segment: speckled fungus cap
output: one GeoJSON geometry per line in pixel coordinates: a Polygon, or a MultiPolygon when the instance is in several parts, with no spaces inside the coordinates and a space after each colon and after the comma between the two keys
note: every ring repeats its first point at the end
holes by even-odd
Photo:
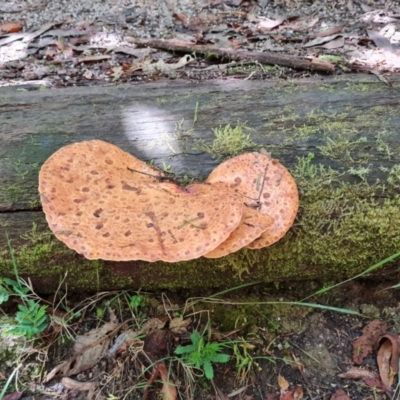
{"type": "Polygon", "coordinates": [[[217,258],[222,257],[237,251],[242,248],[251,243],[270,227],[273,225],[274,221],[269,215],[263,214],[252,208],[245,206],[244,205],[242,219],[238,227],[231,233],[229,237],[212,251],[204,254],[204,257],[209,258],[217,258]]]}
{"type": "MultiPolygon", "coordinates": [[[[273,218],[266,214],[261,213],[255,209],[244,204],[242,218],[240,223],[236,229],[232,232],[228,238],[213,250],[211,252],[204,254],[204,257],[209,258],[219,258],[235,252],[249,244],[261,235],[265,231],[274,224],[273,218]]],[[[216,182],[211,184],[213,187],[217,187],[223,190],[230,190],[232,189],[227,189],[225,184],[216,182]]]]}
{"type": "Polygon", "coordinates": [[[88,259],[101,259],[118,261],[139,260],[152,261],[161,260],[172,262],[196,258],[210,251],[223,242],[238,225],[242,216],[242,199],[238,194],[217,190],[209,186],[195,193],[195,186],[186,190],[172,183],[166,182],[157,182],[160,172],[114,146],[98,140],[74,144],[61,148],[46,161],[39,174],[39,192],[48,224],[58,239],[88,259]]]}
{"type": "Polygon", "coordinates": [[[243,195],[245,204],[259,211],[260,213],[270,215],[274,220],[273,225],[266,229],[262,235],[246,246],[253,249],[265,247],[274,243],[284,236],[288,229],[292,226],[298,210],[299,200],[297,186],[293,178],[287,170],[276,160],[272,159],[266,155],[258,153],[246,153],[230,159],[216,167],[207,178],[206,182],[213,183],[219,182],[225,184],[227,188],[243,195]]]}

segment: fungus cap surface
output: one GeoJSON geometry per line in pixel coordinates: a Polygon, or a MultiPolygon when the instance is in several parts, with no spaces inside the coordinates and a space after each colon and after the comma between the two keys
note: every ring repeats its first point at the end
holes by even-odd
{"type": "Polygon", "coordinates": [[[39,192],[48,223],[57,238],[88,259],[101,259],[118,261],[139,260],[151,261],[162,260],[171,262],[196,258],[213,249],[226,239],[239,224],[242,214],[242,200],[240,195],[213,189],[210,185],[195,194],[172,183],[164,182],[153,182],[157,178],[152,176],[155,170],[114,146],[100,141],[89,141],[66,146],[54,153],[44,164],[39,175],[39,192]],[[141,162],[149,175],[134,172],[141,168],[141,162]]]}
{"type": "Polygon", "coordinates": [[[243,195],[245,204],[253,207],[261,213],[271,216],[274,220],[274,224],[246,247],[254,249],[265,247],[274,243],[284,236],[293,223],[298,211],[299,201],[297,186],[293,178],[284,166],[276,160],[272,159],[266,155],[258,153],[245,153],[226,161],[215,168],[205,182],[215,183],[219,182],[225,184],[227,188],[243,195]]]}
{"type": "Polygon", "coordinates": [[[266,214],[262,214],[258,211],[248,206],[243,206],[243,212],[242,219],[238,227],[231,233],[229,237],[212,251],[204,254],[204,257],[209,258],[217,258],[225,256],[239,250],[255,240],[257,238],[275,223],[272,217],[266,214]]]}

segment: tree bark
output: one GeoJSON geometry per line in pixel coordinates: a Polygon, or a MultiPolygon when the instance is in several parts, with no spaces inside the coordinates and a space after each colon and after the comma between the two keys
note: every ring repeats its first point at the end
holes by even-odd
{"type": "Polygon", "coordinates": [[[313,279],[338,280],[352,276],[376,262],[400,250],[400,101],[399,76],[392,76],[393,87],[389,88],[372,75],[306,79],[294,82],[233,82],[225,81],[206,83],[169,82],[141,85],[82,87],[50,90],[31,87],[1,87],[0,93],[0,276],[12,276],[13,270],[6,235],[10,238],[20,275],[31,280],[42,291],[53,291],[61,281],[72,289],[100,290],[122,288],[203,288],[232,286],[253,281],[272,282],[313,279]],[[223,152],[215,146],[215,128],[228,126],[242,125],[254,144],[248,151],[263,147],[291,171],[297,182],[301,198],[300,209],[295,225],[281,241],[264,250],[242,250],[230,256],[215,260],[202,258],[188,262],[168,264],[164,263],[88,261],[76,254],[54,238],[49,230],[40,206],[37,184],[38,173],[43,162],[60,147],[73,142],[94,139],[109,141],[141,159],[173,173],[176,179],[183,181],[190,179],[202,180],[224,158],[234,155],[237,147],[228,141],[223,152]]]}

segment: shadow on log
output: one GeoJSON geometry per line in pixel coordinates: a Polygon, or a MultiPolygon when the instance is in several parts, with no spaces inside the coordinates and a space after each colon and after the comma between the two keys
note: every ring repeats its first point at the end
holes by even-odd
{"type": "Polygon", "coordinates": [[[13,276],[12,264],[6,237],[7,231],[14,249],[20,275],[31,279],[38,291],[53,291],[63,279],[71,290],[103,290],[129,288],[205,288],[234,286],[253,281],[272,282],[318,279],[324,282],[350,277],[399,250],[400,236],[400,78],[392,77],[393,88],[389,88],[372,76],[347,76],[304,80],[293,82],[243,82],[193,83],[171,82],[159,84],[39,90],[35,88],[0,88],[0,276],[13,276]],[[139,158],[174,173],[178,180],[203,180],[219,162],[214,156],[228,157],[232,151],[228,142],[223,154],[213,154],[214,129],[228,125],[246,124],[255,151],[262,146],[289,169],[295,177],[301,196],[300,211],[294,226],[280,242],[264,250],[242,250],[230,256],[215,260],[202,258],[193,261],[169,264],[163,263],[88,261],[57,241],[48,229],[40,205],[37,187],[38,171],[45,160],[60,147],[77,141],[100,139],[111,142],[139,158]]]}

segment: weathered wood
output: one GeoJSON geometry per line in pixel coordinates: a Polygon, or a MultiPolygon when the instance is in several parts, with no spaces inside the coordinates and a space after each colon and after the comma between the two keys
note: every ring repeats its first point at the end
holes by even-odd
{"type": "MultiPolygon", "coordinates": [[[[400,241],[400,139],[398,131],[400,124],[400,100],[399,77],[392,77],[392,90],[371,76],[357,77],[334,78],[302,80],[294,83],[262,82],[242,82],[194,83],[170,82],[161,84],[37,90],[29,87],[22,90],[14,87],[0,88],[0,228],[0,276],[12,274],[5,232],[11,237],[21,275],[30,277],[44,290],[52,290],[68,270],[67,282],[72,288],[106,289],[128,287],[209,287],[233,285],[247,281],[261,280],[266,282],[305,279],[339,279],[353,274],[398,250],[400,241]],[[298,183],[301,195],[301,209],[295,226],[283,240],[270,248],[260,251],[245,251],[217,260],[201,259],[178,264],[132,262],[128,263],[90,262],[58,243],[49,232],[38,200],[37,177],[41,164],[57,149],[69,143],[92,139],[102,139],[115,144],[138,157],[165,169],[170,169],[181,179],[185,176],[202,180],[219,163],[202,148],[212,145],[215,135],[211,129],[244,122],[251,128],[248,132],[253,142],[264,147],[292,171],[298,183]]],[[[227,144],[226,153],[232,152],[227,144]]]]}

